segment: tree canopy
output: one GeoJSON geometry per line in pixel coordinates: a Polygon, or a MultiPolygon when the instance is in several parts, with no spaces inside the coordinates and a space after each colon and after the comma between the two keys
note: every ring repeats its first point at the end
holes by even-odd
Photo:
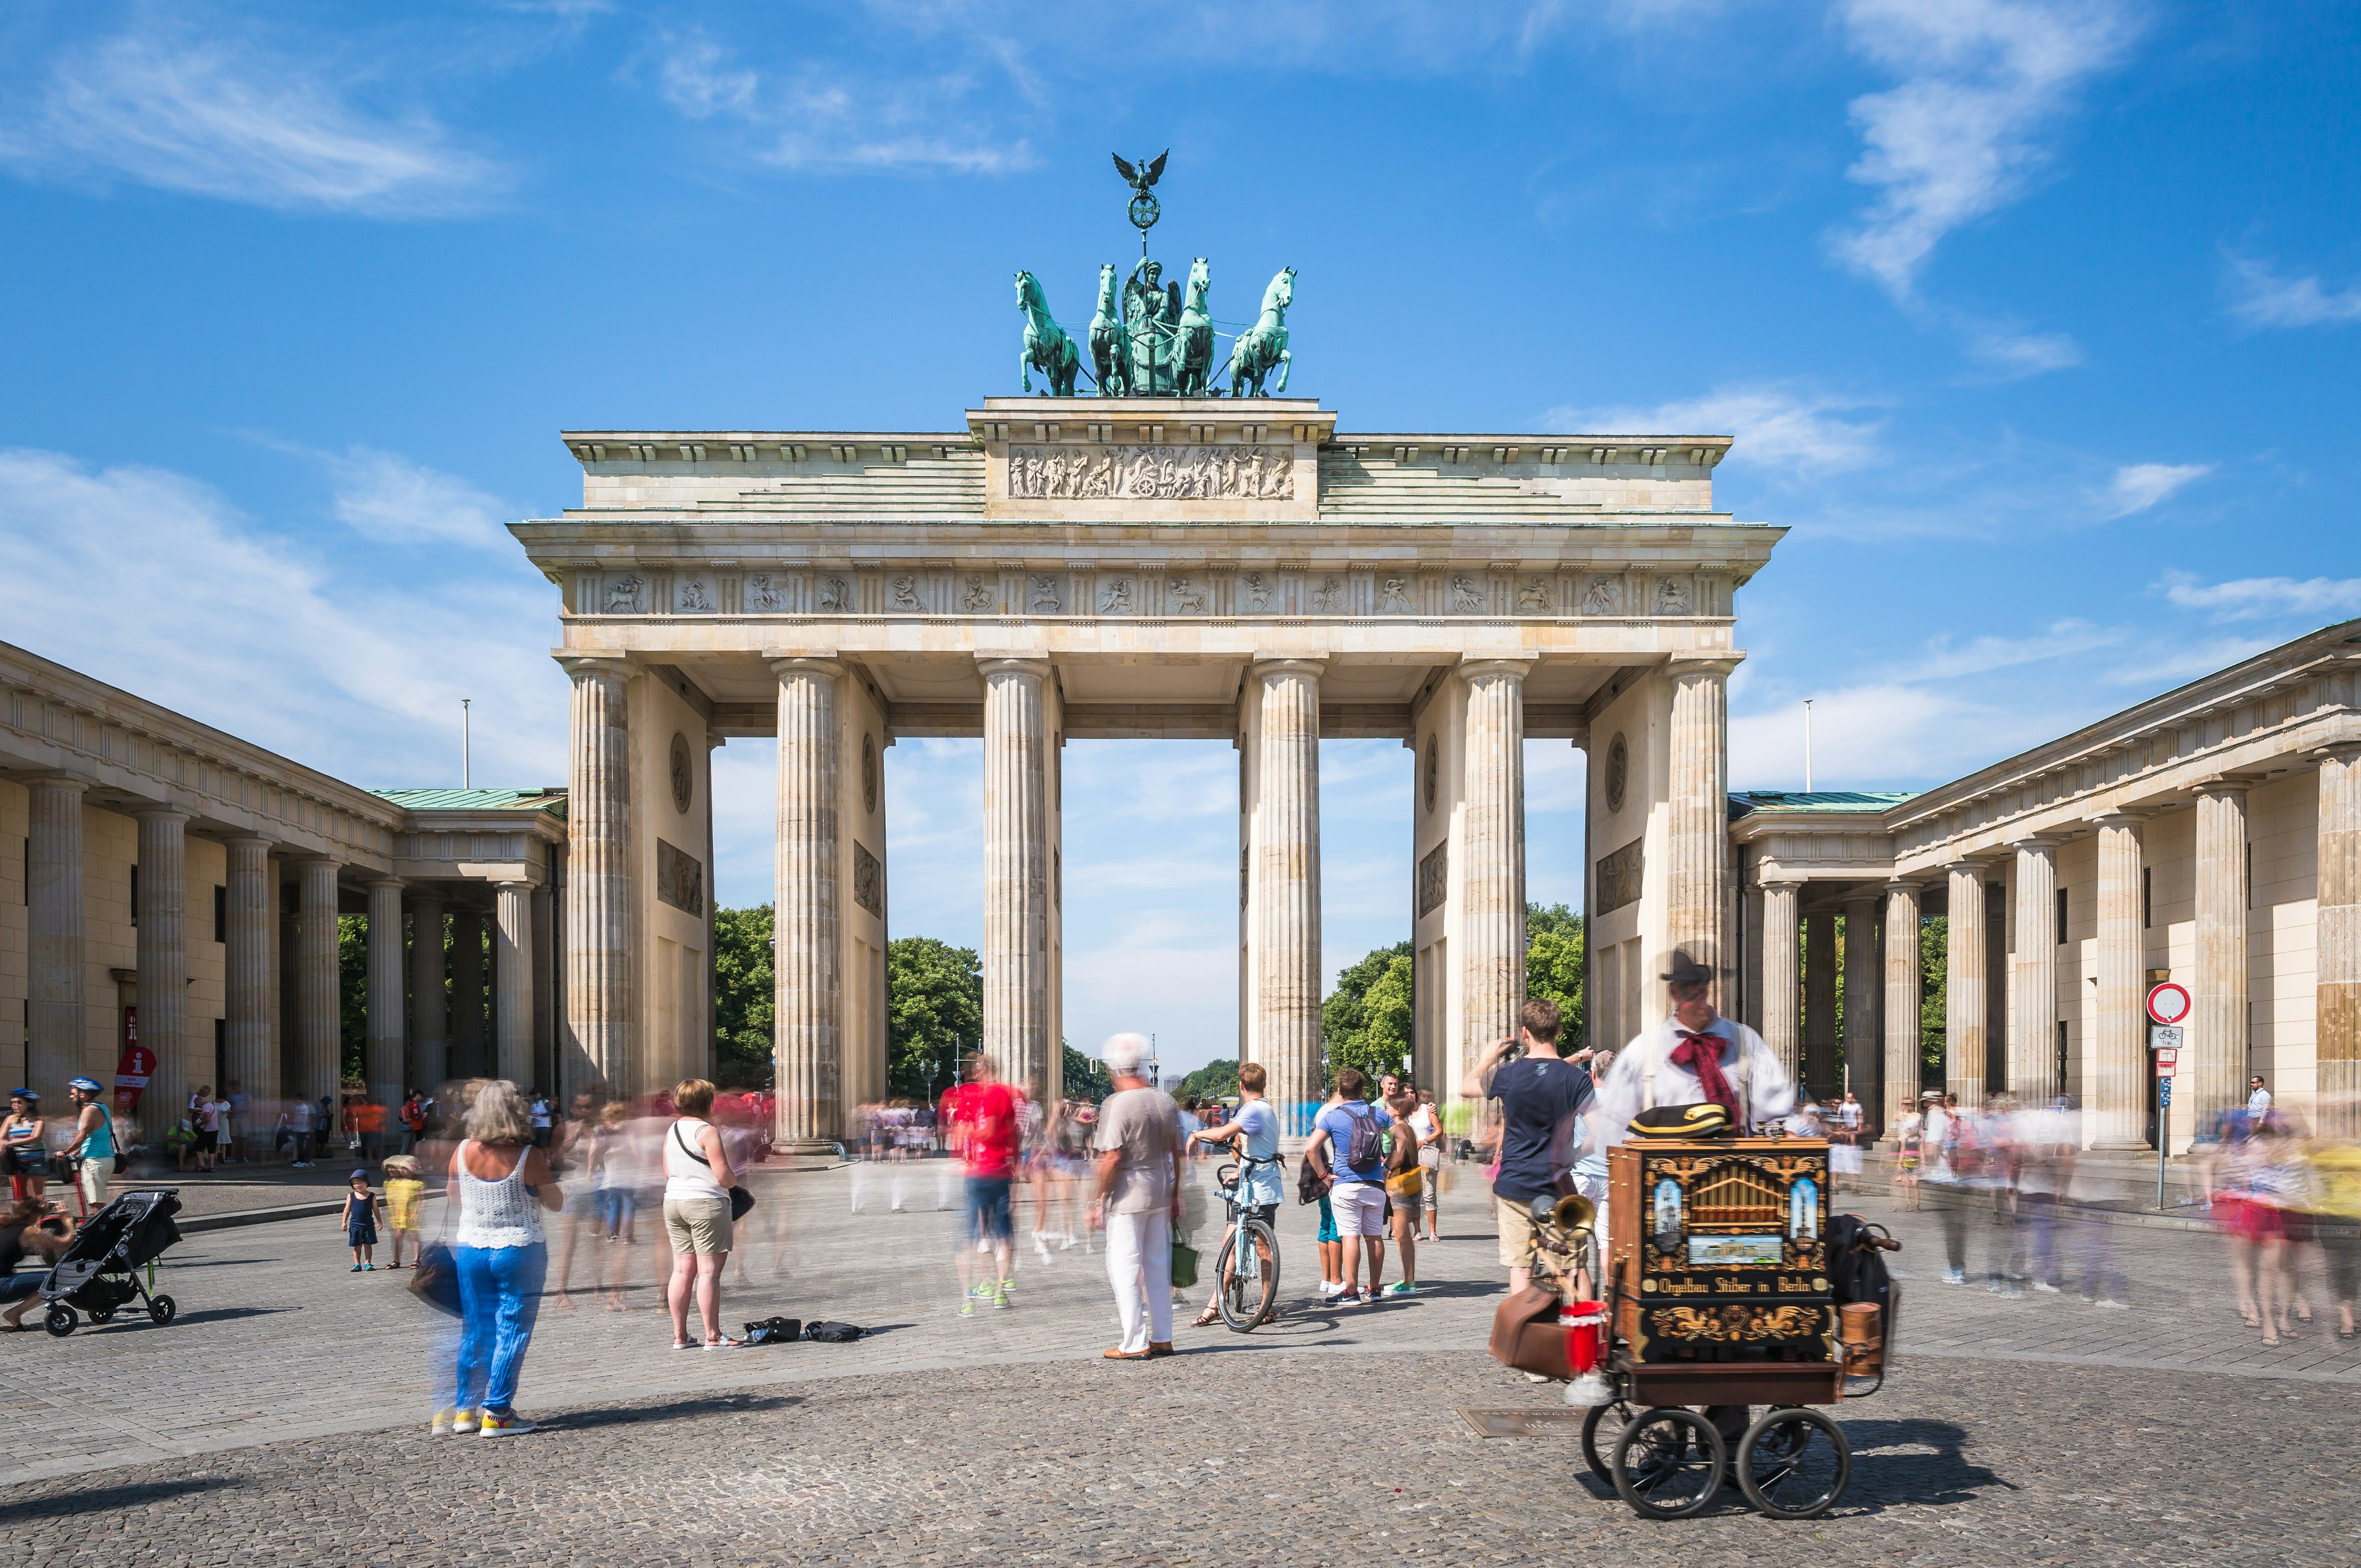
{"type": "Polygon", "coordinates": [[[974,949],[952,947],[936,938],[912,937],[889,940],[886,958],[888,991],[888,1095],[924,1101],[937,1097],[954,1081],[959,1054],[980,1047],[983,1030],[983,983],[980,960],[974,949]]]}
{"type": "MultiPolygon", "coordinates": [[[[1372,1075],[1400,1069],[1411,1056],[1415,1025],[1414,963],[1411,943],[1405,941],[1372,951],[1339,973],[1335,987],[1323,1003],[1323,1046],[1328,1077],[1349,1065],[1372,1075]]],[[[1550,998],[1560,1005],[1565,1021],[1560,1040],[1580,1043],[1584,1034],[1586,928],[1584,917],[1562,905],[1528,905],[1527,996],[1550,998]]]]}
{"type": "Polygon", "coordinates": [[[1185,1100],[1192,1096],[1204,1101],[1222,1100],[1238,1093],[1238,1064],[1234,1058],[1221,1058],[1206,1064],[1186,1075],[1170,1091],[1177,1100],[1185,1100]]]}
{"type": "Polygon", "coordinates": [[[775,1004],[772,942],[774,925],[772,905],[715,909],[715,1056],[717,1082],[725,1089],[769,1088],[774,1075],[774,1016],[775,1004]]]}

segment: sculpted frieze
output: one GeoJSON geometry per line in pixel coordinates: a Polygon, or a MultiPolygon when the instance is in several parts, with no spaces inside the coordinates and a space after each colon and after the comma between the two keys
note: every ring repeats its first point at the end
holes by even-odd
{"type": "Polygon", "coordinates": [[[1007,494],[1014,499],[1292,499],[1295,495],[1292,451],[1279,446],[1145,445],[1115,448],[1010,447],[1007,464],[1007,494]]]}

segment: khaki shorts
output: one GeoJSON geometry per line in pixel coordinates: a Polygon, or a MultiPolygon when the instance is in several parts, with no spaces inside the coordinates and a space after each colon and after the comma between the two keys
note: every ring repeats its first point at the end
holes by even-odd
{"type": "Polygon", "coordinates": [[[674,1254],[726,1255],[732,1250],[732,1225],[730,1200],[726,1198],[665,1199],[661,1209],[665,1230],[674,1254]]]}
{"type": "Polygon", "coordinates": [[[1528,1210],[1522,1205],[1503,1198],[1497,1198],[1494,1205],[1499,1236],[1499,1257],[1503,1267],[1532,1268],[1535,1245],[1535,1226],[1528,1210]]]}

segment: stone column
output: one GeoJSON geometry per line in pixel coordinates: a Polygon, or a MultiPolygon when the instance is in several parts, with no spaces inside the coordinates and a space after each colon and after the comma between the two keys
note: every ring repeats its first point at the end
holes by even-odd
{"type": "Polygon", "coordinates": [[[1895,880],[1885,884],[1883,1039],[1883,1065],[1879,1083],[1881,1103],[1869,1109],[1878,1117],[1878,1135],[1884,1136],[1897,1118],[1915,1103],[1921,1091],[1921,895],[1916,883],[1895,880]]]}
{"type": "Polygon", "coordinates": [[[2247,864],[2246,781],[2213,780],[2197,790],[2195,929],[2195,966],[2192,1015],[2175,1087],[2187,1097],[2171,1109],[2185,1125],[2202,1127],[2213,1113],[2245,1102],[2249,1026],[2250,924],[2247,864]]]}
{"type": "Polygon", "coordinates": [[[1839,968],[1835,911],[1825,909],[1809,914],[1806,921],[1804,991],[1805,996],[1804,1069],[1799,1083],[1825,1102],[1837,1075],[1837,1004],[1839,968]]]}
{"type": "MultiPolygon", "coordinates": [[[[1670,662],[1668,674],[1673,685],[1669,736],[1666,938],[1668,948],[1682,949],[1727,976],[1732,965],[1728,929],[1731,911],[1727,778],[1726,685],[1739,661],[1730,657],[1678,655],[1670,662]]],[[[1645,982],[1653,1019],[1668,1014],[1667,988],[1657,977],[1667,970],[1667,961],[1651,961],[1645,982]]]]}
{"type": "Polygon", "coordinates": [[[1987,1019],[1986,922],[1982,869],[1973,862],[1959,861],[1947,865],[1947,953],[1945,1083],[1947,1092],[1957,1096],[1961,1110],[1980,1108],[1984,1097],[1988,1044],[1987,1019]]]}
{"type": "Polygon", "coordinates": [[[412,1027],[409,1084],[437,1096],[441,1086],[450,1076],[447,1050],[447,997],[444,901],[438,896],[422,892],[412,899],[411,981],[412,1027]]]}
{"type": "Polygon", "coordinates": [[[136,952],[139,1039],[154,1055],[155,1068],[134,1116],[148,1146],[160,1149],[162,1137],[179,1119],[193,1085],[189,1071],[186,837],[187,813],[157,806],[137,809],[139,883],[136,952]]]}
{"type": "MultiPolygon", "coordinates": [[[[531,984],[533,996],[532,1036],[536,1080],[555,1096],[559,1093],[558,1060],[554,1047],[553,1025],[555,1018],[552,892],[546,885],[535,885],[531,893],[528,917],[532,938],[531,984]]],[[[709,913],[716,905],[708,888],[708,907],[709,913]]],[[[712,954],[708,929],[708,959],[712,954]]]]}
{"type": "Polygon", "coordinates": [[[1865,1106],[1872,1102],[1880,1071],[1877,1001],[1882,982],[1876,961],[1879,913],[1877,894],[1870,889],[1856,887],[1850,892],[1845,902],[1845,933],[1843,940],[1843,1011],[1841,1067],[1830,1087],[1839,1096],[1849,1086],[1865,1106]]]}
{"type": "Polygon", "coordinates": [[[590,1082],[603,1083],[612,1093],[628,1094],[645,1086],[635,1081],[633,966],[635,940],[631,865],[631,800],[627,699],[630,663],[618,655],[566,655],[559,661],[572,678],[568,782],[568,869],[566,920],[567,1034],[562,1095],[590,1082]]]}
{"type": "Polygon", "coordinates": [[[1799,1078],[1803,1070],[1800,1027],[1799,964],[1797,905],[1800,884],[1792,881],[1763,883],[1763,1036],[1768,1047],[1792,1078],[1799,1078]]]}
{"type": "Polygon", "coordinates": [[[2314,1117],[2321,1135],[2344,1138],[2361,1136],[2361,746],[2340,746],[2322,753],[2318,777],[2315,1058],[2317,1073],[2314,1117]]]}
{"type": "Polygon", "coordinates": [[[1253,923],[1248,992],[1241,1001],[1252,1018],[1253,1058],[1269,1073],[1268,1094],[1289,1137],[1309,1135],[1305,1108],[1322,1099],[1322,971],[1318,742],[1320,661],[1275,659],[1257,661],[1246,673],[1253,688],[1245,743],[1252,748],[1253,795],[1244,826],[1247,897],[1253,923]]]}
{"type": "MultiPolygon", "coordinates": [[[[777,1143],[791,1152],[821,1152],[842,1135],[840,769],[838,683],[843,667],[832,658],[788,658],[771,661],[777,689],[778,762],[774,875],[774,1049],[777,1143]]],[[[991,1040],[993,897],[986,873],[986,1038],[991,1040]]],[[[987,865],[990,858],[991,741],[986,738],[987,865]]]]}
{"type": "Polygon", "coordinates": [[[2012,962],[2015,982],[2007,1042],[2007,1090],[2023,1104],[2045,1103],[2056,1096],[2054,1049],[2058,1012],[2058,960],[2056,839],[2032,837],[2014,841],[2015,951],[2012,962]]]}
{"type": "Polygon", "coordinates": [[[2116,812],[2098,818],[2096,979],[2093,1091],[2091,1097],[2092,1148],[2126,1150],[2146,1147],[2144,962],[2142,916],[2142,830],[2139,817],[2116,812]]]}
{"type": "Polygon", "coordinates": [[[486,1000],[483,918],[480,911],[465,905],[451,912],[450,1035],[449,1054],[450,1069],[456,1078],[471,1079],[489,1075],[492,1064],[486,1047],[486,1000]]]}
{"type": "Polygon", "coordinates": [[[984,1047],[1001,1072],[1034,1096],[1048,1092],[1060,1044],[1051,1035],[1050,959],[1052,907],[1049,834],[1048,684],[1053,677],[1049,664],[1040,660],[988,658],[978,661],[986,688],[984,721],[984,1047]]]}
{"type": "MultiPolygon", "coordinates": [[[[1522,771],[1522,681],[1535,661],[1529,656],[1519,659],[1463,658],[1458,672],[1468,688],[1463,749],[1463,787],[1457,894],[1461,905],[1456,936],[1463,1001],[1460,1043],[1464,1057],[1446,1064],[1444,1083],[1457,1083],[1489,1041],[1517,1033],[1517,1014],[1525,998],[1525,919],[1522,771]]],[[[1318,910],[1314,902],[1312,943],[1316,959],[1318,910]]],[[[1316,1034],[1318,1001],[1316,986],[1312,1008],[1316,1034]]]]}
{"type": "Polygon", "coordinates": [[[275,1104],[283,1091],[272,1025],[277,999],[271,973],[271,927],[274,884],[269,856],[269,840],[244,835],[227,842],[225,974],[225,1079],[241,1089],[250,1103],[247,1124],[233,1128],[236,1138],[268,1137],[275,1122],[275,1104]]]}
{"type": "Polygon", "coordinates": [[[1740,1019],[1759,1033],[1763,1031],[1764,889],[1761,883],[1746,884],[1744,870],[1738,872],[1743,888],[1741,903],[1741,952],[1744,973],[1741,994],[1740,1019]]]}
{"type": "Polygon", "coordinates": [[[66,1080],[83,1072],[86,1044],[82,809],[86,782],[57,774],[28,779],[28,901],[29,1023],[27,1075],[33,1089],[48,1097],[44,1104],[63,1109],[66,1080]]]}
{"type": "Polygon", "coordinates": [[[535,1082],[533,1028],[533,935],[531,915],[532,884],[524,882],[502,882],[497,887],[494,976],[496,988],[497,1074],[527,1091],[548,1087],[535,1082]]]}
{"type": "MultiPolygon", "coordinates": [[[[316,856],[298,861],[300,883],[298,926],[298,1036],[302,1076],[291,1091],[316,1103],[324,1095],[335,1101],[342,1083],[341,1056],[338,920],[338,862],[316,856]]],[[[322,1129],[323,1139],[337,1135],[338,1127],[322,1129]]]]}
{"type": "Polygon", "coordinates": [[[404,953],[401,882],[390,877],[372,879],[368,885],[367,987],[368,1024],[365,1054],[365,1074],[371,1101],[387,1109],[386,1129],[397,1126],[393,1113],[402,1102],[404,953]]]}

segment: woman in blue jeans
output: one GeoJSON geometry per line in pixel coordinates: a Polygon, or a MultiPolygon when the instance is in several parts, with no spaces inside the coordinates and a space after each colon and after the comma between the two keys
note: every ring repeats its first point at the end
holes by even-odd
{"type": "Polygon", "coordinates": [[[524,1099],[514,1083],[494,1080],[481,1084],[465,1117],[466,1136],[453,1155],[449,1171],[451,1201],[458,1205],[452,1249],[460,1289],[463,1324],[451,1405],[434,1417],[433,1431],[498,1437],[530,1432],[534,1425],[514,1414],[512,1404],[522,1364],[537,1316],[547,1263],[541,1212],[561,1211],[565,1200],[542,1150],[533,1146],[533,1129],[524,1099]]]}

